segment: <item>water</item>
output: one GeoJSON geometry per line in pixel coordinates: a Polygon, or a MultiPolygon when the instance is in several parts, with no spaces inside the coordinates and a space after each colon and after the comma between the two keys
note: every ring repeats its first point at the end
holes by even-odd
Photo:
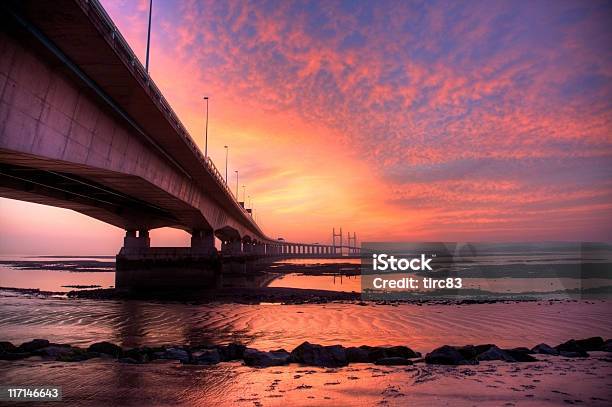
{"type": "MultiPolygon", "coordinates": [[[[282,305],[278,304],[192,303],[162,301],[73,299],[0,290],[0,338],[17,344],[36,338],[85,347],[94,342],[110,341],[126,348],[135,346],[220,344],[238,341],[260,350],[292,349],[304,341],[326,345],[405,345],[423,353],[445,344],[494,343],[501,347],[531,346],[543,342],[553,345],[570,339],[594,336],[612,337],[612,309],[608,300],[516,302],[462,305],[412,304],[389,305],[341,303],[282,305]]],[[[382,367],[370,364],[353,364],[341,369],[322,369],[293,365],[264,369],[249,368],[237,362],[208,366],[183,365],[170,361],[158,361],[143,365],[128,365],[98,358],[76,363],[63,363],[32,358],[20,361],[0,361],[0,383],[19,385],[45,384],[63,386],[65,403],[72,405],[220,405],[224,406],[359,405],[431,405],[432,398],[447,405],[473,405],[486,400],[496,405],[514,402],[518,396],[537,405],[563,404],[565,399],[580,400],[589,405],[608,405],[612,364],[606,357],[594,357],[583,360],[544,359],[538,363],[508,364],[496,362],[458,368],[418,364],[405,367],[382,367]]],[[[113,257],[31,257],[7,256],[0,259],[0,286],[30,288],[62,292],[70,290],[66,285],[96,285],[107,287],[114,285],[113,257]]],[[[520,275],[532,264],[564,264],[576,262],[569,256],[560,261],[550,254],[521,258],[505,254],[483,258],[485,265],[500,268],[489,278],[474,276],[465,279],[481,289],[521,292],[527,286],[533,291],[553,291],[578,285],[586,280],[544,274],[539,278],[511,278],[512,272],[520,275]]],[[[360,276],[346,275],[334,268],[311,276],[303,266],[315,267],[326,260],[309,259],[305,261],[292,260],[270,285],[274,287],[309,288],[358,292],[361,288],[360,276]]],[[[607,285],[607,279],[589,278],[591,284],[607,285]]]]}

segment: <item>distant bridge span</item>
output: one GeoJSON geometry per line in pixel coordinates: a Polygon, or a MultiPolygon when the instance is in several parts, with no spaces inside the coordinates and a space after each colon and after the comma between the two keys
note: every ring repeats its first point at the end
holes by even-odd
{"type": "Polygon", "coordinates": [[[0,2],[0,53],[0,196],[71,209],[127,230],[121,254],[128,256],[157,256],[176,252],[150,247],[149,230],[161,227],[181,228],[192,235],[190,253],[205,256],[215,253],[215,235],[222,243],[222,253],[233,256],[248,253],[265,256],[309,257],[316,256],[338,256],[343,250],[339,247],[288,242],[267,237],[243,205],[237,201],[211,160],[203,155],[174,112],[99,3],[94,0],[58,0],[51,2],[26,0],[0,2]]]}

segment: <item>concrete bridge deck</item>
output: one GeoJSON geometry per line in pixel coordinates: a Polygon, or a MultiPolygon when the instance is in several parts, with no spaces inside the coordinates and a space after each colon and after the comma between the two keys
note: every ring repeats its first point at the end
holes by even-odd
{"type": "Polygon", "coordinates": [[[343,253],[339,247],[288,242],[268,237],[233,194],[210,158],[204,156],[107,14],[97,0],[57,0],[53,2],[25,0],[0,2],[0,196],[71,209],[124,229],[126,234],[119,256],[157,256],[162,252],[150,247],[149,230],[161,227],[173,227],[188,231],[192,236],[192,247],[168,252],[163,255],[175,257],[216,255],[215,237],[221,240],[221,254],[296,257],[324,256],[335,257],[343,253]]]}

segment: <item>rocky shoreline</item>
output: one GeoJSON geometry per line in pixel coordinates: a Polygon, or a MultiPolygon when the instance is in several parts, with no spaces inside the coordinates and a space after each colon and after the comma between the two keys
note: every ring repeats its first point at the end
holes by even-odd
{"type": "Polygon", "coordinates": [[[461,305],[528,302],[578,302],[576,298],[539,298],[531,296],[511,295],[500,297],[492,297],[483,295],[476,297],[422,297],[391,299],[363,299],[360,292],[347,292],[316,289],[311,289],[276,287],[236,288],[203,289],[191,291],[160,291],[134,292],[118,290],[113,288],[98,288],[61,292],[9,287],[0,287],[0,291],[46,298],[51,297],[66,297],[70,299],[111,300],[138,300],[189,303],[199,304],[214,303],[254,304],[267,303],[279,303],[285,305],[341,303],[353,303],[360,306],[375,305],[384,305],[395,306],[403,304],[426,305],[461,305]]]}
{"type": "Polygon", "coordinates": [[[433,365],[473,365],[488,361],[501,361],[509,363],[532,362],[538,361],[536,355],[544,355],[568,358],[587,358],[592,351],[612,352],[612,339],[605,340],[599,336],[577,340],[572,339],[553,347],[542,343],[531,348],[523,347],[503,349],[493,344],[455,346],[445,345],[431,351],[424,356],[406,346],[393,346],[389,347],[373,346],[345,347],[341,345],[321,345],[304,342],[290,352],[284,349],[266,351],[250,348],[243,344],[209,345],[196,346],[174,345],[154,347],[141,347],[126,349],[109,342],[97,342],[85,349],[67,344],[52,343],[45,339],[35,339],[17,346],[7,341],[0,342],[0,360],[13,361],[34,357],[63,362],[79,362],[96,358],[114,359],[121,363],[143,364],[159,360],[173,360],[185,364],[210,365],[232,361],[242,361],[246,366],[259,367],[281,366],[295,363],[305,366],[328,367],[342,367],[354,363],[372,363],[377,365],[396,366],[423,363],[433,365]]]}

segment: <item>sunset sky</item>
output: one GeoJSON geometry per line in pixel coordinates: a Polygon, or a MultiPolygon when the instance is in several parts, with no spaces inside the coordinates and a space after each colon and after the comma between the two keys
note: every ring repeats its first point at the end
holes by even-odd
{"type": "MultiPolygon", "coordinates": [[[[225,144],[229,145],[230,186],[235,189],[234,169],[252,197],[258,221],[269,236],[309,242],[330,242],[332,226],[356,233],[361,241],[400,240],[612,240],[612,3],[593,1],[412,1],[320,1],[154,1],[150,73],[196,141],[203,147],[204,95],[210,96],[209,153],[223,172],[225,144]]],[[[59,209],[0,199],[0,253],[117,253],[124,232],[81,215],[59,209]]],[[[101,0],[105,8],[142,61],[145,55],[148,1],[101,0]]],[[[162,229],[152,234],[152,245],[186,245],[187,233],[162,229]]]]}

